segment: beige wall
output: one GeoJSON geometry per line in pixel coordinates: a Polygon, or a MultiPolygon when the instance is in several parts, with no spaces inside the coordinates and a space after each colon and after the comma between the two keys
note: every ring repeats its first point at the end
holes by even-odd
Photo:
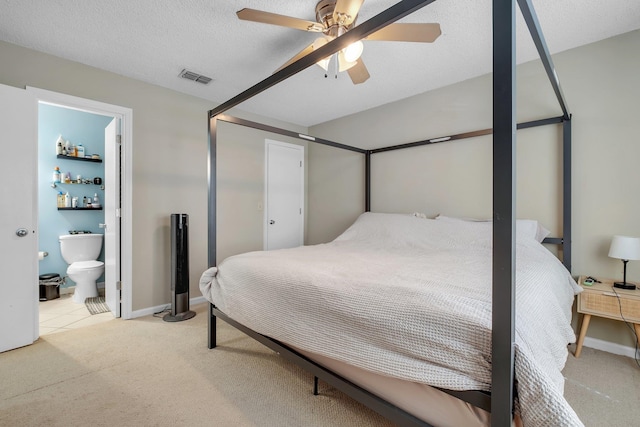
{"type": "MultiPolygon", "coordinates": [[[[130,108],[133,112],[133,294],[132,307],[133,311],[170,303],[170,213],[187,213],[190,217],[190,297],[199,296],[198,281],[201,273],[207,266],[207,158],[208,148],[206,112],[215,106],[212,102],[127,78],[111,73],[9,44],[0,41],[0,84],[23,88],[31,86],[130,108]]],[[[259,248],[255,240],[239,247],[236,240],[240,233],[226,233],[219,240],[219,251],[227,254],[249,247],[259,248]]],[[[225,217],[228,222],[222,229],[239,230],[250,215],[243,210],[237,210],[237,215],[225,217]]],[[[305,133],[304,128],[239,112],[230,113],[305,133]]],[[[237,149],[228,146],[223,139],[221,147],[226,159],[232,158],[235,151],[239,159],[248,151],[242,143],[237,149]]],[[[260,164],[264,148],[259,143],[253,161],[260,164]]],[[[262,185],[263,175],[257,173],[252,184],[256,188],[262,185]]],[[[225,214],[229,200],[221,201],[221,215],[225,214]]],[[[233,137],[235,130],[225,130],[226,137],[233,137]]],[[[236,170],[245,172],[248,166],[244,163],[236,170]]]]}
{"type": "Polygon", "coordinates": [[[332,240],[344,231],[364,210],[364,174],[365,166],[363,154],[317,144],[309,144],[309,160],[308,183],[309,181],[307,243],[312,244],[324,243],[332,240]]]}
{"type": "MultiPolygon", "coordinates": [[[[217,258],[219,262],[232,255],[263,249],[263,234],[265,158],[265,139],[306,146],[306,142],[296,139],[262,131],[226,122],[219,122],[217,135],[219,139],[217,151],[218,159],[218,177],[217,190],[218,212],[217,225],[218,249],[217,258]]],[[[309,150],[305,149],[305,164],[308,163],[306,159],[309,150]]]]}
{"type": "MultiPolygon", "coordinates": [[[[611,236],[617,234],[640,237],[640,166],[640,120],[638,72],[640,68],[640,31],[633,32],[554,55],[554,62],[573,117],[573,273],[621,279],[622,262],[607,257],[611,236]]],[[[461,141],[376,155],[372,163],[372,211],[438,213],[462,216],[491,217],[491,137],[480,137],[461,141]]],[[[487,75],[310,128],[310,134],[365,148],[380,147],[491,127],[491,76],[487,75]]],[[[553,232],[561,232],[559,205],[561,196],[555,184],[559,179],[559,126],[518,131],[518,216],[538,219],[553,232]]],[[[561,113],[540,62],[534,61],[518,67],[517,118],[521,121],[557,116],[561,113]]],[[[633,345],[632,335],[622,323],[603,319],[592,319],[588,336],[629,346],[633,345]]],[[[309,233],[319,241],[328,240],[335,234],[332,227],[322,224],[323,231],[310,219],[309,233]]],[[[640,281],[640,261],[627,265],[630,280],[640,281]]],[[[313,212],[333,199],[310,198],[309,210],[313,212]]],[[[354,216],[352,212],[337,213],[334,217],[334,228],[354,216]]],[[[331,189],[312,186],[311,193],[332,195],[331,189]]],[[[351,197],[360,198],[362,193],[354,192],[351,197]]]]}

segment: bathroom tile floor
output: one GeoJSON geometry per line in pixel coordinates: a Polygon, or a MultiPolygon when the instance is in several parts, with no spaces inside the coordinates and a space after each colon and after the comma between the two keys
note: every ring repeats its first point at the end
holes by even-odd
{"type": "Polygon", "coordinates": [[[84,304],[78,304],[72,301],[73,294],[62,294],[59,298],[51,300],[39,302],[39,331],[41,336],[73,329],[79,328],[114,319],[113,314],[109,312],[91,315],[84,304]]]}

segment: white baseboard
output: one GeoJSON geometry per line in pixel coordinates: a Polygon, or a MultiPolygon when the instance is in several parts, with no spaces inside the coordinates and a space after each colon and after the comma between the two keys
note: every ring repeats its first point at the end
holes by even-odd
{"type": "Polygon", "coordinates": [[[631,358],[635,358],[635,348],[614,343],[607,341],[589,337],[585,337],[583,345],[591,348],[607,352],[618,355],[626,356],[631,358]]]}
{"type": "MultiPolygon", "coordinates": [[[[154,314],[165,310],[171,307],[171,303],[166,303],[168,304],[164,304],[139,310],[133,311],[131,315],[130,319],[141,317],[154,314]]],[[[190,306],[202,303],[208,301],[202,296],[199,297],[191,298],[190,297],[189,302],[190,306]]]]}
{"type": "Polygon", "coordinates": [[[199,297],[193,298],[190,299],[190,305],[195,305],[208,302],[203,295],[199,297]]]}

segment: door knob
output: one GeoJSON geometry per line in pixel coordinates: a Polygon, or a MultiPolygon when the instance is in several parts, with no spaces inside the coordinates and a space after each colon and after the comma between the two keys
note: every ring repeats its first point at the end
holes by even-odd
{"type": "Polygon", "coordinates": [[[274,220],[270,220],[269,223],[271,225],[275,224],[275,221],[274,220]]]}
{"type": "Polygon", "coordinates": [[[20,228],[16,230],[16,235],[20,237],[24,237],[28,235],[29,234],[27,229],[23,228],[20,228]]]}

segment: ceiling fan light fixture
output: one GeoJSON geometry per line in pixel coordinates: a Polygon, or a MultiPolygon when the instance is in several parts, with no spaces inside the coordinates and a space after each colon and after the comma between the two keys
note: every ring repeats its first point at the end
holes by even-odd
{"type": "Polygon", "coordinates": [[[347,62],[354,62],[358,60],[362,54],[364,46],[360,40],[351,44],[344,49],[342,51],[347,62]]]}
{"type": "Polygon", "coordinates": [[[343,51],[338,52],[338,72],[341,72],[349,70],[357,64],[357,61],[348,61],[343,51]]]}
{"type": "Polygon", "coordinates": [[[316,65],[317,65],[323,69],[324,71],[328,71],[329,61],[330,63],[330,57],[328,57],[324,59],[317,62],[316,65]]]}
{"type": "MultiPolygon", "coordinates": [[[[312,46],[314,51],[325,45],[327,41],[324,37],[320,37],[315,39],[312,46]]],[[[326,71],[328,70],[329,63],[331,58],[331,56],[329,56],[315,63],[322,68],[326,71]]]]}

